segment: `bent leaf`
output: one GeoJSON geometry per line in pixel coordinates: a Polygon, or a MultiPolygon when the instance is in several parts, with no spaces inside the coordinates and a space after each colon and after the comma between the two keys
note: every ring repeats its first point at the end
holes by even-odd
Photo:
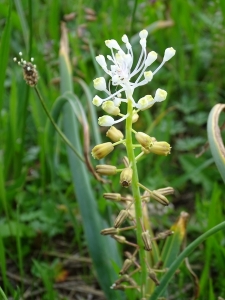
{"type": "Polygon", "coordinates": [[[220,172],[222,178],[225,183],[225,150],[223,142],[221,135],[221,130],[219,126],[219,118],[222,111],[225,111],[225,104],[216,104],[212,109],[209,115],[207,125],[207,130],[209,143],[212,155],[219,172],[220,172]]]}

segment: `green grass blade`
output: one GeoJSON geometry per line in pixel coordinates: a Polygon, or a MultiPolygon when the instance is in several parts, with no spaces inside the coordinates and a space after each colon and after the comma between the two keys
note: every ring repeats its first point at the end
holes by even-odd
{"type": "Polygon", "coordinates": [[[26,47],[27,50],[28,48],[28,42],[29,32],[27,23],[23,8],[20,0],[15,0],[15,4],[20,20],[20,24],[21,22],[22,29],[24,40],[26,47]]]}
{"type": "Polygon", "coordinates": [[[2,298],[2,300],[8,300],[4,292],[0,286],[0,295],[2,298]]]}
{"type": "MultiPolygon", "coordinates": [[[[98,278],[99,282],[107,297],[107,299],[121,299],[120,294],[110,289],[110,287],[116,278],[116,274],[112,267],[112,262],[119,264],[121,263],[119,258],[118,251],[116,244],[111,238],[106,238],[100,235],[100,230],[106,226],[107,226],[98,211],[97,203],[90,184],[90,179],[85,165],[73,153],[70,148],[67,148],[70,168],[71,170],[76,195],[83,221],[83,224],[88,246],[98,278]]],[[[68,56],[67,37],[64,30],[61,41],[60,57],[61,92],[64,93],[73,91],[72,86],[72,80],[70,64],[68,56]]],[[[66,103],[63,112],[64,125],[65,133],[68,138],[80,153],[82,153],[82,148],[79,137],[79,124],[69,103],[66,103]]]]}
{"type": "Polygon", "coordinates": [[[0,110],[2,109],[3,101],[3,96],[5,78],[7,65],[8,65],[8,59],[10,47],[9,45],[10,43],[11,23],[11,15],[12,5],[12,1],[9,1],[9,4],[8,15],[5,27],[2,35],[0,47],[0,59],[1,63],[0,74],[0,110]]]}
{"type": "Polygon", "coordinates": [[[225,110],[225,104],[216,104],[212,109],[209,115],[207,125],[208,138],[211,151],[213,157],[216,165],[222,177],[224,182],[225,182],[225,150],[223,142],[221,135],[221,130],[219,126],[219,118],[222,111],[225,110]]]}
{"type": "Polygon", "coordinates": [[[221,230],[225,230],[225,221],[212,228],[200,236],[185,249],[175,260],[160,282],[160,284],[155,290],[149,299],[150,300],[157,300],[159,296],[163,293],[172,277],[175,273],[178,268],[185,258],[189,256],[194,250],[197,247],[204,241],[209,237],[221,230]]]}

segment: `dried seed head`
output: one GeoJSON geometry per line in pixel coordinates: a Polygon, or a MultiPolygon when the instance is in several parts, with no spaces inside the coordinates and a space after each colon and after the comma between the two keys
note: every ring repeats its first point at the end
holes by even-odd
{"type": "Polygon", "coordinates": [[[149,232],[147,231],[149,230],[142,232],[141,237],[142,235],[142,239],[144,243],[144,249],[147,251],[151,251],[152,249],[152,244],[149,232]]]}
{"type": "Polygon", "coordinates": [[[156,191],[153,191],[151,194],[152,198],[153,198],[160,203],[165,206],[168,206],[169,204],[169,202],[165,196],[161,194],[156,191]]]}
{"type": "Polygon", "coordinates": [[[130,185],[132,181],[132,176],[133,172],[132,168],[126,168],[121,172],[120,179],[120,183],[123,187],[128,188],[130,185]]]}
{"type": "Polygon", "coordinates": [[[120,230],[118,228],[110,227],[112,228],[108,228],[101,230],[100,234],[101,233],[103,235],[113,235],[118,234],[120,230]]]}
{"type": "Polygon", "coordinates": [[[170,230],[169,230],[162,232],[158,234],[157,235],[155,239],[160,240],[164,239],[173,234],[174,232],[170,230]]]}
{"type": "Polygon", "coordinates": [[[130,267],[133,263],[134,262],[130,259],[126,259],[123,264],[122,268],[119,273],[120,274],[122,275],[125,274],[130,267]]]}
{"type": "Polygon", "coordinates": [[[113,238],[120,243],[125,243],[126,242],[126,238],[124,236],[116,235],[112,235],[113,238]]]}
{"type": "Polygon", "coordinates": [[[124,138],[124,136],[122,132],[115,127],[113,126],[111,126],[109,130],[106,132],[106,136],[112,140],[113,142],[117,142],[124,138]]]}
{"type": "Polygon", "coordinates": [[[115,220],[114,223],[114,227],[117,228],[125,221],[128,216],[128,211],[126,210],[121,210],[119,214],[115,220]]]}
{"type": "Polygon", "coordinates": [[[161,194],[162,195],[167,195],[174,194],[174,189],[171,187],[167,187],[165,188],[157,189],[156,192],[161,194]]]}
{"type": "Polygon", "coordinates": [[[102,175],[113,175],[117,174],[117,168],[115,166],[109,165],[97,165],[96,168],[96,172],[102,175]]]}
{"type": "Polygon", "coordinates": [[[158,286],[160,283],[157,278],[155,273],[152,269],[148,269],[148,274],[149,278],[153,280],[154,283],[158,286]]]}
{"type": "Polygon", "coordinates": [[[105,199],[114,201],[118,202],[122,200],[121,194],[117,193],[104,193],[103,196],[105,199]]]}
{"type": "Polygon", "coordinates": [[[92,150],[92,152],[91,152],[93,157],[95,158],[93,159],[101,159],[108,155],[108,154],[114,150],[114,147],[112,143],[111,142],[107,142],[105,143],[99,144],[95,146],[92,150]]]}
{"type": "MultiPolygon", "coordinates": [[[[13,60],[19,64],[23,69],[23,73],[24,79],[29,86],[33,87],[37,85],[38,79],[39,79],[37,70],[36,69],[36,64],[35,66],[32,62],[35,60],[32,58],[31,57],[31,62],[28,62],[26,61],[22,58],[18,61],[16,57],[13,60]]],[[[22,52],[20,52],[19,55],[22,56],[22,52]]]]}

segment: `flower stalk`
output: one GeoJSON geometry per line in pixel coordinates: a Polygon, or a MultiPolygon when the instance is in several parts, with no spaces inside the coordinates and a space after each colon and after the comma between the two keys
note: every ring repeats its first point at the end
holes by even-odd
{"type": "Polygon", "coordinates": [[[141,292],[142,296],[144,295],[147,276],[147,270],[145,262],[146,260],[146,255],[142,239],[142,227],[141,222],[143,218],[142,210],[141,197],[138,183],[139,181],[138,177],[138,173],[135,156],[133,148],[132,137],[132,102],[129,98],[128,100],[128,104],[127,109],[128,117],[126,120],[126,145],[127,155],[133,170],[132,183],[132,193],[135,200],[134,203],[135,207],[136,225],[136,231],[137,241],[138,245],[142,245],[141,246],[139,250],[140,264],[142,268],[141,271],[141,292]]]}

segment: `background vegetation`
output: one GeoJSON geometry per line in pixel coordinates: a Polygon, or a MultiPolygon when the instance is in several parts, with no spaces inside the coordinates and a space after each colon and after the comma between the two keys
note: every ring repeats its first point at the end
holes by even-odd
{"type": "MultiPolygon", "coordinates": [[[[223,0],[206,1],[176,0],[165,1],[161,0],[125,1],[112,0],[96,1],[80,0],[12,1],[0,0],[1,49],[0,53],[0,192],[0,283],[8,299],[104,299],[103,293],[98,284],[96,262],[92,265],[88,250],[96,242],[93,238],[90,245],[90,233],[88,226],[96,216],[108,223],[116,211],[116,206],[106,202],[101,195],[106,188],[85,169],[90,195],[97,204],[99,216],[93,210],[84,218],[84,212],[88,195],[75,182],[83,173],[79,163],[74,164],[71,154],[69,164],[67,150],[61,139],[52,130],[39,100],[33,90],[24,83],[21,69],[12,60],[22,50],[25,60],[34,56],[40,78],[38,87],[49,110],[53,108],[63,90],[62,83],[65,79],[60,71],[59,58],[61,27],[64,22],[68,32],[74,91],[81,103],[89,124],[90,136],[90,149],[101,140],[97,131],[95,113],[89,104],[95,94],[92,85],[93,78],[104,75],[96,66],[94,55],[109,54],[103,41],[113,38],[119,41],[124,33],[133,38],[134,51],[139,53],[139,46],[135,38],[137,33],[144,28],[149,29],[148,48],[162,56],[166,47],[175,47],[177,54],[157,75],[151,84],[139,91],[136,98],[153,93],[159,87],[168,91],[168,100],[143,113],[135,128],[172,144],[171,156],[144,160],[139,167],[141,181],[153,189],[169,186],[175,187],[176,192],[168,209],[152,204],[150,214],[153,229],[158,231],[170,228],[183,210],[190,214],[186,239],[187,244],[224,219],[224,184],[216,168],[209,150],[197,158],[203,146],[207,142],[206,123],[211,108],[217,103],[224,103],[225,90],[224,35],[225,4],[223,0]]],[[[198,299],[217,300],[219,296],[225,298],[224,268],[225,264],[224,231],[210,238],[189,257],[189,262],[199,280],[200,294],[198,299]]],[[[191,299],[198,285],[184,263],[169,286],[169,299],[191,299]]],[[[119,148],[105,161],[111,164],[122,163],[123,152],[119,148]]],[[[62,109],[57,112],[59,126],[72,135],[75,131],[68,124],[63,126],[62,109]]],[[[76,130],[81,146],[86,138],[81,127],[76,130]]],[[[111,188],[116,192],[120,190],[118,178],[112,178],[111,188]]],[[[111,268],[118,271],[115,263],[111,268]]]]}

